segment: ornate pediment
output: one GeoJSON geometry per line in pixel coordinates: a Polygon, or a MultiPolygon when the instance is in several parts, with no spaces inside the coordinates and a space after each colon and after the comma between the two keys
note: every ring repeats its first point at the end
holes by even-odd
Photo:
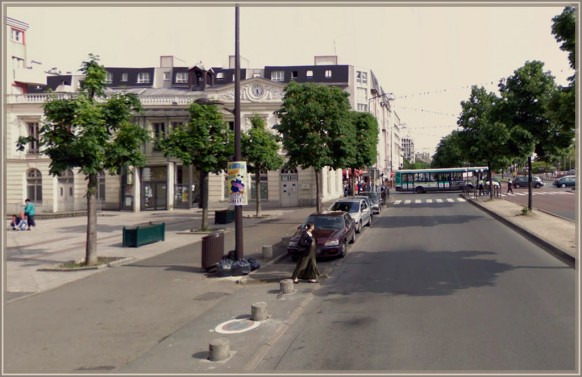
{"type": "MultiPolygon", "coordinates": [[[[242,101],[258,103],[269,102],[281,102],[284,96],[284,90],[285,85],[262,79],[257,78],[253,79],[245,80],[241,82],[240,89],[241,90],[240,99],[242,101]]],[[[216,99],[225,102],[234,102],[235,98],[234,84],[230,85],[218,89],[215,94],[211,95],[216,99]]]]}

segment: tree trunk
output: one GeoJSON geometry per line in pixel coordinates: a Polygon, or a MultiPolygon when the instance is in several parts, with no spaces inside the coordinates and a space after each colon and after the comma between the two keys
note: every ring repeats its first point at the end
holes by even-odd
{"type": "Polygon", "coordinates": [[[261,217],[261,202],[260,187],[261,183],[260,178],[260,170],[256,168],[255,175],[255,180],[256,200],[256,216],[257,218],[261,217]]]}
{"type": "Polygon", "coordinates": [[[528,158],[528,206],[528,210],[532,212],[532,161],[531,154],[528,158]]]}
{"type": "Polygon", "coordinates": [[[85,265],[89,266],[96,265],[98,260],[97,253],[97,238],[96,234],[97,220],[96,206],[97,178],[97,174],[90,174],[87,193],[87,223],[86,248],[85,265]]]}
{"type": "Polygon", "coordinates": [[[321,171],[319,170],[315,170],[316,193],[316,212],[321,214],[322,210],[322,206],[321,187],[320,177],[321,171]]]}
{"type": "Polygon", "coordinates": [[[489,193],[490,199],[493,199],[494,184],[492,178],[491,164],[489,162],[488,164],[488,173],[489,189],[489,193]]]}
{"type": "Polygon", "coordinates": [[[202,220],[201,229],[204,230],[208,229],[208,173],[201,170],[200,175],[201,194],[202,210],[203,208],[202,215],[202,220]]]}

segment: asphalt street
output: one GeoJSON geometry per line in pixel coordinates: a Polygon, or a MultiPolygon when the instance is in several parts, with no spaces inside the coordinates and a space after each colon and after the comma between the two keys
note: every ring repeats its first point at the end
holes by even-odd
{"type": "MultiPolygon", "coordinates": [[[[282,293],[282,281],[289,278],[295,264],[285,254],[285,241],[313,208],[267,208],[262,218],[254,218],[252,211],[245,211],[244,228],[245,257],[254,257],[260,261],[262,267],[247,276],[219,278],[201,268],[201,239],[206,235],[193,232],[201,218],[197,210],[148,213],[112,213],[99,216],[99,255],[120,257],[120,263],[105,268],[72,272],[50,270],[61,262],[82,257],[85,220],[81,218],[39,220],[38,230],[30,232],[7,232],[4,290],[4,373],[174,373],[241,372],[254,370],[269,350],[294,322],[342,260],[323,262],[319,265],[324,275],[320,284],[301,283],[290,293],[282,293]],[[163,221],[168,224],[165,241],[134,248],[121,247],[122,227],[142,224],[150,221],[163,221]],[[218,338],[227,338],[230,348],[229,359],[217,362],[208,361],[209,343],[218,338]],[[258,324],[250,324],[251,307],[258,302],[265,302],[269,317],[258,324]],[[263,246],[273,246],[273,257],[262,257],[263,246]],[[233,333],[224,333],[223,325],[235,320],[233,333]]],[[[554,255],[573,265],[577,255],[575,223],[537,210],[529,216],[520,216],[521,206],[507,201],[479,199],[469,201],[517,231],[527,235],[554,255]],[[563,235],[559,240],[554,239],[555,231],[563,235]]],[[[225,233],[225,251],[234,248],[234,224],[212,225],[225,233]]],[[[398,195],[391,195],[392,206],[398,195]]]]}

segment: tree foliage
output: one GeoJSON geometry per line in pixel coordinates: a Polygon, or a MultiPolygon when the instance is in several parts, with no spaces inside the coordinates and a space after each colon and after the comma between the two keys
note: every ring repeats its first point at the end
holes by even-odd
{"type": "Polygon", "coordinates": [[[261,206],[260,187],[261,189],[260,175],[261,171],[265,171],[279,169],[283,163],[283,159],[279,154],[280,147],[278,136],[266,129],[266,121],[258,114],[253,114],[251,121],[251,128],[246,132],[241,135],[241,153],[243,157],[248,163],[249,171],[255,173],[256,211],[256,216],[260,218],[261,206]]]}
{"type": "Polygon", "coordinates": [[[437,146],[435,154],[432,158],[431,163],[431,168],[438,168],[459,167],[464,166],[468,163],[464,147],[461,143],[461,131],[456,130],[442,138],[437,146]]]}
{"type": "Polygon", "coordinates": [[[293,81],[285,89],[285,94],[281,108],[276,113],[280,120],[279,124],[274,127],[282,137],[282,142],[287,158],[287,165],[291,167],[299,166],[304,169],[313,168],[315,172],[317,197],[317,211],[321,213],[321,195],[320,178],[321,170],[326,166],[336,169],[345,167],[353,160],[355,152],[354,138],[355,134],[350,118],[350,106],[347,93],[336,87],[309,83],[304,85],[293,81]]]}
{"type": "Polygon", "coordinates": [[[173,157],[181,160],[184,165],[192,165],[200,174],[200,186],[202,190],[203,214],[202,229],[206,229],[208,225],[208,174],[213,173],[217,174],[226,169],[228,161],[234,156],[234,140],[233,133],[223,119],[222,114],[214,104],[204,105],[196,103],[192,103],[189,108],[190,118],[187,124],[174,129],[172,133],[156,141],[156,147],[163,152],[165,157],[173,157]]]}
{"type": "MultiPolygon", "coordinates": [[[[54,95],[43,106],[45,120],[40,130],[38,143],[43,153],[50,158],[49,173],[56,177],[68,169],[77,169],[87,177],[87,209],[88,221],[85,265],[93,265],[97,263],[96,241],[96,206],[97,176],[106,171],[113,175],[119,173],[122,167],[145,165],[145,157],[141,151],[141,147],[148,138],[147,132],[143,128],[131,122],[135,113],[141,111],[140,100],[134,94],[119,94],[108,97],[105,94],[106,69],[98,63],[100,57],[90,54],[88,60],[83,62],[80,70],[85,76],[77,93],[68,99],[61,99],[54,95]]],[[[23,137],[18,140],[18,149],[23,150],[26,144],[34,140],[34,137],[23,137]]]]}

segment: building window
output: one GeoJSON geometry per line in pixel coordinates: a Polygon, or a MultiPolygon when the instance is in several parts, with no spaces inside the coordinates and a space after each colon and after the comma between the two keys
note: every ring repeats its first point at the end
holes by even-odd
{"type": "Polygon", "coordinates": [[[271,74],[271,79],[272,81],[283,82],[284,80],[284,71],[273,71],[271,74]]]}
{"type": "Polygon", "coordinates": [[[292,79],[294,79],[298,78],[299,74],[298,75],[298,71],[292,71],[292,79]]]}
{"type": "Polygon", "coordinates": [[[11,31],[11,39],[12,41],[20,44],[24,44],[24,32],[21,30],[16,29],[12,28],[11,31]]]}
{"type": "Polygon", "coordinates": [[[12,59],[13,68],[25,68],[25,63],[24,59],[17,57],[13,56],[12,59]]]}
{"type": "Polygon", "coordinates": [[[98,174],[98,186],[97,195],[96,197],[97,201],[102,203],[105,202],[105,194],[106,192],[105,187],[106,179],[105,174],[102,172],[98,174]]]}
{"type": "Polygon", "coordinates": [[[362,83],[362,71],[357,71],[356,74],[356,82],[358,83],[362,83]]]}
{"type": "Polygon", "coordinates": [[[171,79],[171,73],[169,72],[163,72],[163,80],[166,81],[170,81],[171,79]]]}
{"type": "Polygon", "coordinates": [[[358,102],[366,102],[368,99],[368,93],[367,88],[358,87],[357,90],[357,98],[358,102]]]}
{"type": "MultiPolygon", "coordinates": [[[[261,200],[267,200],[269,199],[268,194],[268,172],[265,170],[261,170],[260,173],[260,190],[261,200]]],[[[256,187],[253,187],[250,191],[251,195],[250,196],[250,200],[256,200],[256,187]]],[[[255,177],[253,173],[253,178],[251,186],[255,185],[255,177]]]]}
{"type": "Polygon", "coordinates": [[[369,105],[365,104],[358,103],[357,106],[357,110],[361,112],[367,112],[368,110],[368,106],[369,105]]]}
{"type": "Polygon", "coordinates": [[[219,72],[216,74],[216,78],[219,79],[224,79],[224,72],[219,72]]]}
{"type": "Polygon", "coordinates": [[[154,139],[157,140],[165,137],[166,133],[166,127],[165,123],[161,122],[162,123],[153,123],[154,139]]]}
{"type": "Polygon", "coordinates": [[[121,76],[121,81],[123,82],[127,82],[128,80],[128,74],[127,72],[123,72],[121,76]]]}
{"type": "Polygon", "coordinates": [[[111,72],[106,72],[106,76],[105,81],[106,84],[112,84],[113,80],[113,76],[111,72]]]}
{"type": "Polygon", "coordinates": [[[42,203],[42,175],[38,169],[30,169],[27,173],[27,196],[30,200],[36,204],[42,203]]]}
{"type": "Polygon", "coordinates": [[[362,83],[365,84],[368,82],[367,76],[367,72],[362,72],[362,77],[361,75],[362,83]]]}
{"type": "Polygon", "coordinates": [[[306,75],[308,78],[312,78],[313,76],[313,72],[312,70],[308,70],[306,73],[306,75]]]}
{"type": "Polygon", "coordinates": [[[325,70],[325,78],[331,78],[332,76],[332,71],[330,70],[325,70]]]}
{"type": "Polygon", "coordinates": [[[34,138],[35,140],[30,141],[28,145],[28,153],[34,154],[38,154],[39,152],[39,145],[38,141],[39,137],[39,123],[37,122],[28,122],[27,125],[28,131],[28,135],[34,138]]]}
{"type": "Polygon", "coordinates": [[[176,73],[176,83],[188,83],[188,73],[186,72],[180,72],[176,73]]]}
{"type": "Polygon", "coordinates": [[[141,72],[143,73],[138,73],[137,83],[139,84],[142,83],[150,83],[150,74],[146,72],[141,72]]]}

